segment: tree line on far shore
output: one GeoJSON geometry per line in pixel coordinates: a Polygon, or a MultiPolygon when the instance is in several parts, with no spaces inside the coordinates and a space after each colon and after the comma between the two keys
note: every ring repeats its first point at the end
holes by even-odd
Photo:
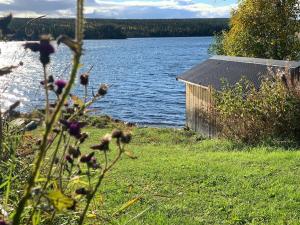
{"type": "MultiPolygon", "coordinates": [[[[85,39],[119,39],[145,37],[173,37],[206,36],[211,36],[222,31],[228,29],[228,24],[229,20],[225,18],[219,18],[217,19],[158,19],[152,20],[140,19],[136,20],[128,19],[120,20],[122,19],[87,19],[85,27],[85,39]]],[[[61,34],[65,34],[71,37],[74,37],[74,27],[75,19],[52,19],[44,18],[28,23],[31,19],[19,18],[14,18],[10,27],[12,34],[12,39],[17,40],[37,40],[41,34],[50,33],[55,38],[61,34]]]]}

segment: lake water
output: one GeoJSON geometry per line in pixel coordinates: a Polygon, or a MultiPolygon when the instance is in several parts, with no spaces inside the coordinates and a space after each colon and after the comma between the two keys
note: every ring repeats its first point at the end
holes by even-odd
{"type": "MultiPolygon", "coordinates": [[[[176,76],[209,57],[207,50],[212,40],[212,37],[192,37],[190,38],[157,38],[114,40],[97,40],[85,41],[84,46],[83,66],[82,71],[87,70],[90,66],[94,65],[90,78],[90,88],[97,89],[100,83],[108,83],[112,86],[105,98],[93,105],[96,113],[107,114],[115,118],[143,125],[182,127],[185,123],[185,90],[184,85],[176,80],[176,76]]],[[[42,68],[38,60],[38,54],[22,50],[22,42],[1,42],[0,47],[1,51],[0,58],[0,67],[18,63],[20,61],[24,61],[24,66],[19,68],[13,73],[7,76],[0,77],[0,88],[2,108],[17,100],[22,100],[21,110],[27,111],[37,107],[42,107],[44,98],[43,91],[39,83],[42,79],[42,68]]],[[[59,46],[56,53],[52,57],[52,62],[48,69],[49,73],[56,77],[67,77],[70,61],[70,52],[65,46],[59,46]]],[[[75,95],[83,96],[83,90],[77,82],[75,95]]]]}

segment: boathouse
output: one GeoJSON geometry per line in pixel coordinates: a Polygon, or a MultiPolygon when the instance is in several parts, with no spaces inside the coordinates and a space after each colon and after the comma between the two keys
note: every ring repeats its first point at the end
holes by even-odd
{"type": "Polygon", "coordinates": [[[205,136],[210,137],[215,137],[217,134],[216,123],[216,118],[214,118],[213,107],[214,102],[213,95],[213,91],[220,91],[222,87],[222,80],[226,80],[230,85],[234,85],[236,83],[243,77],[253,82],[258,89],[262,77],[267,74],[271,69],[275,72],[279,70],[288,75],[294,80],[299,81],[299,74],[300,62],[254,58],[223,56],[214,56],[192,68],[176,78],[176,79],[185,83],[186,89],[186,127],[200,133],[205,136]]]}

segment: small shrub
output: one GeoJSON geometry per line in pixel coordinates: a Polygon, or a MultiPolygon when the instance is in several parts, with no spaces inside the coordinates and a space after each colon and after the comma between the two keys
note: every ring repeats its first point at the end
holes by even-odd
{"type": "Polygon", "coordinates": [[[225,83],[221,92],[215,92],[215,98],[216,100],[215,105],[220,135],[233,140],[248,143],[257,143],[270,138],[284,138],[288,137],[293,138],[297,137],[300,126],[299,122],[300,112],[300,100],[294,92],[287,88],[280,78],[278,74],[275,76],[267,76],[262,79],[259,90],[256,89],[253,83],[243,78],[236,84],[232,86],[225,83]]]}

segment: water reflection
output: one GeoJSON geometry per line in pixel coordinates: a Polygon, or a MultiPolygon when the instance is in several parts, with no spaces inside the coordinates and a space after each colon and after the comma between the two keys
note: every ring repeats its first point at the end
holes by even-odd
{"type": "MultiPolygon", "coordinates": [[[[88,69],[91,65],[95,65],[91,75],[91,88],[96,89],[101,82],[113,85],[105,99],[95,104],[94,108],[97,113],[104,113],[123,120],[148,125],[183,126],[185,117],[185,105],[184,86],[174,79],[177,75],[208,57],[207,49],[211,41],[210,37],[202,38],[159,38],[115,40],[86,41],[84,46],[83,69],[88,69]]],[[[42,78],[42,67],[38,59],[39,55],[22,49],[23,42],[0,42],[0,67],[18,64],[21,60],[25,64],[10,74],[0,77],[0,99],[1,107],[7,107],[18,99],[22,101],[21,110],[26,111],[43,106],[44,93],[39,83],[42,78]]],[[[67,77],[70,69],[70,58],[71,54],[66,47],[59,46],[48,69],[48,73],[56,77],[67,77]]],[[[75,91],[77,95],[83,96],[83,88],[77,85],[75,91]]]]}

